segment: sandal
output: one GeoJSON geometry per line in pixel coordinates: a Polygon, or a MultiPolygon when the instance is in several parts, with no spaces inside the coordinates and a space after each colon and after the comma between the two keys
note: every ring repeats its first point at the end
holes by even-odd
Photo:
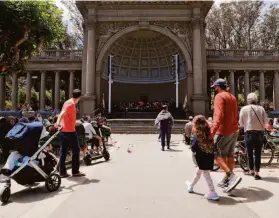
{"type": "Polygon", "coordinates": [[[73,177],[80,177],[87,176],[83,173],[79,172],[75,174],[72,174],[73,177]]]}

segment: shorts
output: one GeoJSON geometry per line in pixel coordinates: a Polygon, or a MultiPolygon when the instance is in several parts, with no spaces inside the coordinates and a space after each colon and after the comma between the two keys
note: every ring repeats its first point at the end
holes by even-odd
{"type": "Polygon", "coordinates": [[[236,142],[237,144],[238,132],[235,133],[231,135],[215,135],[214,139],[215,155],[215,156],[220,157],[225,157],[223,158],[230,157],[234,157],[236,142]]]}

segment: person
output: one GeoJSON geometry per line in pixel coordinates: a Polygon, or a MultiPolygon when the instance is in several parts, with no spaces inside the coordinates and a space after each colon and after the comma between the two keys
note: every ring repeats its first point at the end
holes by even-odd
{"type": "Polygon", "coordinates": [[[185,128],[185,142],[188,144],[190,144],[191,135],[192,131],[193,123],[192,124],[193,118],[192,116],[189,116],[189,121],[186,123],[185,128]]]}
{"type": "Polygon", "coordinates": [[[83,125],[85,129],[85,133],[89,143],[92,143],[92,149],[93,151],[93,146],[96,145],[97,149],[97,151],[95,152],[99,153],[99,150],[102,145],[103,147],[102,138],[99,136],[98,136],[95,130],[92,125],[89,121],[88,117],[84,116],[86,117],[83,117],[83,125]]]}
{"type": "Polygon", "coordinates": [[[77,133],[75,129],[76,121],[76,105],[79,101],[81,96],[81,92],[79,89],[75,89],[72,94],[72,98],[66,101],[63,106],[62,110],[57,119],[55,126],[58,127],[61,123],[62,129],[60,135],[60,167],[59,171],[61,178],[69,177],[66,170],[65,163],[66,158],[67,154],[67,150],[71,144],[72,152],[72,175],[75,177],[85,176],[85,174],[79,171],[80,165],[80,148],[78,140],[77,133]]]}
{"type": "Polygon", "coordinates": [[[278,130],[279,130],[279,118],[275,118],[274,120],[273,127],[278,130]]]}
{"type": "Polygon", "coordinates": [[[167,105],[163,105],[162,110],[158,115],[155,121],[155,126],[156,126],[160,125],[161,141],[162,151],[164,151],[165,146],[166,142],[165,141],[167,137],[167,148],[170,149],[171,130],[171,129],[174,122],[171,114],[168,110],[168,106],[167,105]]]}
{"type": "Polygon", "coordinates": [[[219,198],[218,194],[216,193],[214,185],[211,177],[209,172],[213,169],[214,161],[214,148],[213,139],[210,138],[210,128],[208,123],[205,117],[201,115],[199,115],[194,118],[193,125],[193,133],[194,135],[192,144],[191,149],[194,154],[197,163],[198,169],[196,173],[192,182],[191,183],[187,181],[186,183],[188,187],[188,192],[193,194],[193,189],[196,184],[199,180],[202,174],[204,177],[208,186],[210,192],[204,196],[209,200],[218,200],[219,198]]]}
{"type": "Polygon", "coordinates": [[[241,182],[242,178],[234,174],[233,170],[235,166],[234,157],[235,146],[237,141],[238,135],[238,107],[236,98],[227,90],[227,82],[223,79],[217,79],[212,86],[218,94],[215,96],[214,103],[214,110],[213,123],[211,129],[211,137],[214,138],[214,142],[216,151],[216,160],[219,165],[224,171],[225,175],[221,182],[217,184],[219,187],[226,188],[225,192],[230,192],[241,182]]]}
{"type": "Polygon", "coordinates": [[[265,126],[266,130],[271,131],[271,132],[275,130],[274,126],[273,125],[273,119],[269,119],[267,124],[265,126]]]}
{"type": "Polygon", "coordinates": [[[259,174],[261,163],[261,154],[264,141],[264,134],[265,126],[268,122],[268,118],[266,114],[265,109],[261,106],[257,104],[258,100],[258,96],[254,93],[250,93],[247,97],[247,103],[249,104],[241,108],[239,119],[239,124],[244,127],[245,136],[244,138],[247,151],[250,173],[252,177],[253,175],[256,180],[260,180],[261,178],[259,174]]]}

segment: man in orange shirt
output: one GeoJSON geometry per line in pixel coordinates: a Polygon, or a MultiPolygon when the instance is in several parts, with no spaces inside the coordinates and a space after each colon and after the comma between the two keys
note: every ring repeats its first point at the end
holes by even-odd
{"type": "Polygon", "coordinates": [[[214,141],[216,152],[216,161],[225,172],[225,176],[218,186],[226,188],[226,192],[230,192],[241,182],[242,178],[237,176],[233,172],[235,165],[234,158],[235,146],[237,141],[238,133],[238,106],[236,98],[232,94],[227,91],[227,85],[225,79],[219,79],[214,82],[213,87],[218,94],[215,96],[214,103],[214,112],[213,123],[211,129],[211,136],[214,137],[214,141]]]}
{"type": "Polygon", "coordinates": [[[84,174],[79,171],[80,163],[80,147],[78,141],[77,134],[75,129],[76,121],[76,105],[80,99],[81,95],[81,91],[79,89],[75,89],[72,95],[73,97],[65,102],[62,108],[62,110],[58,117],[56,124],[56,126],[62,125],[62,129],[60,133],[60,170],[59,170],[61,178],[64,178],[69,177],[66,170],[65,163],[66,159],[67,151],[71,144],[72,150],[72,175],[75,177],[85,176],[85,174],[84,174]]]}

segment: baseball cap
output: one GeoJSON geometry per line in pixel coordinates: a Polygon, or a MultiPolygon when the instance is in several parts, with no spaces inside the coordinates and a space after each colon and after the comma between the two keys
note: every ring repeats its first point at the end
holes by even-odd
{"type": "Polygon", "coordinates": [[[216,86],[227,86],[227,84],[225,80],[221,78],[217,79],[211,87],[212,88],[214,88],[216,86]]]}
{"type": "Polygon", "coordinates": [[[189,120],[193,120],[193,117],[191,116],[189,116],[189,120]]]}

